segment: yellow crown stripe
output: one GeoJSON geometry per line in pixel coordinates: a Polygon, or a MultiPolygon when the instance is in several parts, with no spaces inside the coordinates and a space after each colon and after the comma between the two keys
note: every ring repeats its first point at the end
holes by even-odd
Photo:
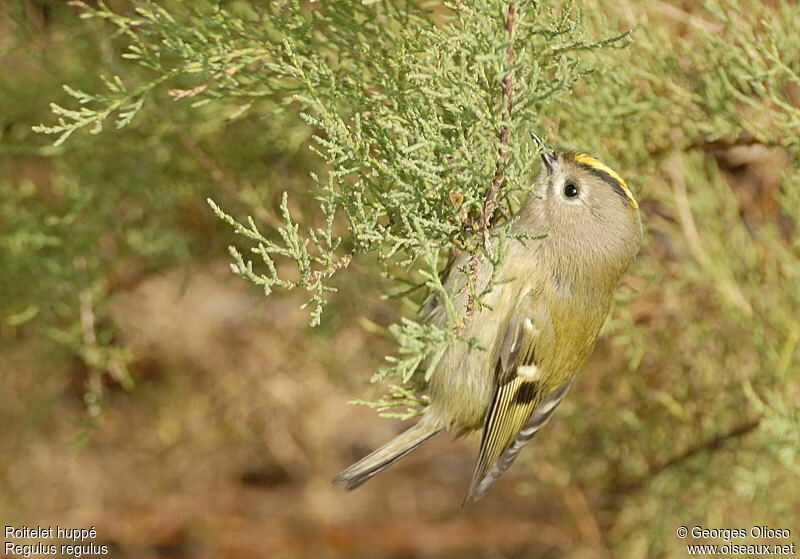
{"type": "Polygon", "coordinates": [[[614,180],[618,182],[621,188],[629,199],[634,208],[638,208],[638,204],[626,183],[618,173],[597,159],[586,154],[579,153],[574,156],[574,161],[606,174],[614,180]]]}

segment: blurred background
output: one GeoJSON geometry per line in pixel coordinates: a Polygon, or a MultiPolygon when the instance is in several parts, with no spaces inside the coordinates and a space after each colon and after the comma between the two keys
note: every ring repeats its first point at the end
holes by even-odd
{"type": "MultiPolygon", "coordinates": [[[[55,121],[48,104],[68,102],[61,85],[98,92],[103,74],[138,77],[122,58],[122,37],[102,21],[79,19],[80,9],[56,0],[5,0],[0,9],[0,524],[95,528],[110,557],[375,558],[686,557],[685,541],[674,535],[678,526],[749,529],[753,524],[793,530],[791,540],[747,540],[800,544],[798,343],[800,339],[797,141],[799,95],[797,39],[790,37],[795,2],[741,3],[740,18],[754,29],[775,17],[776,57],[790,70],[774,98],[768,76],[752,84],[749,100],[714,96],[714,60],[699,68],[689,54],[705,48],[697,34],[715,34],[724,46],[728,30],[692,0],[645,0],[607,7],[622,27],[640,26],[640,37],[619,60],[661,73],[630,82],[650,105],[643,116],[620,115],[621,129],[616,162],[640,199],[648,231],[645,248],[624,283],[605,337],[556,418],[484,500],[461,509],[478,440],[438,438],[353,494],[329,483],[337,472],[406,427],[347,401],[381,394],[367,380],[395,345],[369,324],[384,326],[398,320],[398,305],[380,298],[382,283],[358,257],[340,278],[321,325],[311,330],[303,297],[290,290],[268,296],[230,272],[226,247],[239,241],[205,204],[210,196],[234,216],[251,214],[264,226],[275,225],[282,191],[293,192],[292,213],[299,222],[316,220],[308,176],[322,166],[308,148],[312,130],[292,113],[225,121],[215,118],[216,105],[176,101],[166,88],[156,91],[131,126],[94,135],[80,132],[59,148],[30,127],[55,121]],[[735,113],[764,133],[711,134],[696,123],[713,121],[738,131],[735,113]]],[[[108,3],[121,13],[132,9],[122,0],[108,3]]],[[[245,2],[223,2],[230,10],[241,9],[245,2]]]]}

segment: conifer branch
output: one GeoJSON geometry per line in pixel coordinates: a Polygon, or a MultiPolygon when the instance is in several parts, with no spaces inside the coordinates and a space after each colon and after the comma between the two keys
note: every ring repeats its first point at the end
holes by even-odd
{"type": "MultiPolygon", "coordinates": [[[[509,158],[509,151],[504,147],[508,145],[510,134],[510,127],[505,124],[501,126],[499,141],[500,145],[494,175],[486,194],[481,212],[476,223],[477,228],[482,236],[484,248],[491,258],[492,252],[490,238],[491,222],[496,207],[499,192],[504,180],[504,171],[509,158]]],[[[513,34],[516,15],[516,4],[512,2],[508,7],[505,27],[508,44],[506,51],[506,64],[508,69],[502,81],[503,98],[505,102],[506,117],[510,120],[513,103],[513,71],[512,66],[514,61],[513,34]]],[[[474,286],[477,274],[479,253],[475,252],[470,257],[468,269],[470,284],[474,286]]],[[[475,299],[474,294],[470,293],[467,298],[466,307],[466,317],[470,316],[475,310],[475,299]]],[[[465,326],[464,321],[457,326],[459,331],[465,326]]]]}
{"type": "Polygon", "coordinates": [[[640,489],[666,470],[676,467],[691,459],[701,453],[708,451],[715,451],[723,448],[726,443],[732,440],[741,438],[760,426],[761,419],[759,418],[741,424],[726,432],[692,447],[682,453],[659,464],[652,465],[646,474],[637,479],[620,483],[616,488],[617,493],[628,493],[640,489]]]}
{"type": "MultiPolygon", "coordinates": [[[[504,170],[509,158],[509,151],[504,147],[508,145],[510,134],[510,129],[508,125],[502,125],[500,135],[500,146],[493,180],[487,192],[482,211],[478,223],[479,228],[482,234],[485,249],[491,255],[491,248],[489,234],[492,219],[497,203],[498,193],[504,181],[504,170]]],[[[507,35],[508,45],[506,52],[506,63],[509,69],[503,79],[503,97],[505,101],[506,117],[510,118],[513,105],[513,64],[514,60],[513,39],[513,33],[516,14],[516,3],[510,3],[508,7],[505,30],[507,35]]]]}

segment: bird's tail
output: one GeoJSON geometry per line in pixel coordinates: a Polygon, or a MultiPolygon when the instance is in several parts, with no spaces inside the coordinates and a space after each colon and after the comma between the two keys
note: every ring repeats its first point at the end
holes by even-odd
{"type": "Polygon", "coordinates": [[[398,461],[419,447],[438,433],[441,429],[432,428],[424,419],[413,426],[370,454],[343,471],[333,479],[333,483],[344,484],[347,490],[353,490],[394,463],[398,461]]]}

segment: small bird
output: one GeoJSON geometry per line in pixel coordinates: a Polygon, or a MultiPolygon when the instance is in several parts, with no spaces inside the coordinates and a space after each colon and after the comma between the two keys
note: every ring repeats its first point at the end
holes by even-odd
{"type": "MultiPolygon", "coordinates": [[[[463,252],[455,261],[444,284],[464,322],[463,339],[477,339],[482,349],[457,340],[448,346],[430,378],[429,388],[430,404],[415,425],[339,474],[333,481],[353,490],[445,429],[460,435],[482,429],[479,454],[465,502],[482,497],[492,484],[508,469],[526,443],[547,423],[593,350],[608,313],[616,286],[640,248],[642,231],[637,201],[621,176],[598,159],[582,153],[557,153],[549,150],[539,138],[531,134],[539,144],[543,168],[536,181],[538,187],[523,204],[505,242],[505,258],[484,305],[467,317],[467,271],[470,255],[463,252]],[[520,235],[545,235],[539,240],[520,240],[520,235]]],[[[475,276],[478,293],[491,280],[492,264],[481,258],[475,276]]],[[[444,328],[445,310],[435,306],[426,320],[444,328]]]]}

